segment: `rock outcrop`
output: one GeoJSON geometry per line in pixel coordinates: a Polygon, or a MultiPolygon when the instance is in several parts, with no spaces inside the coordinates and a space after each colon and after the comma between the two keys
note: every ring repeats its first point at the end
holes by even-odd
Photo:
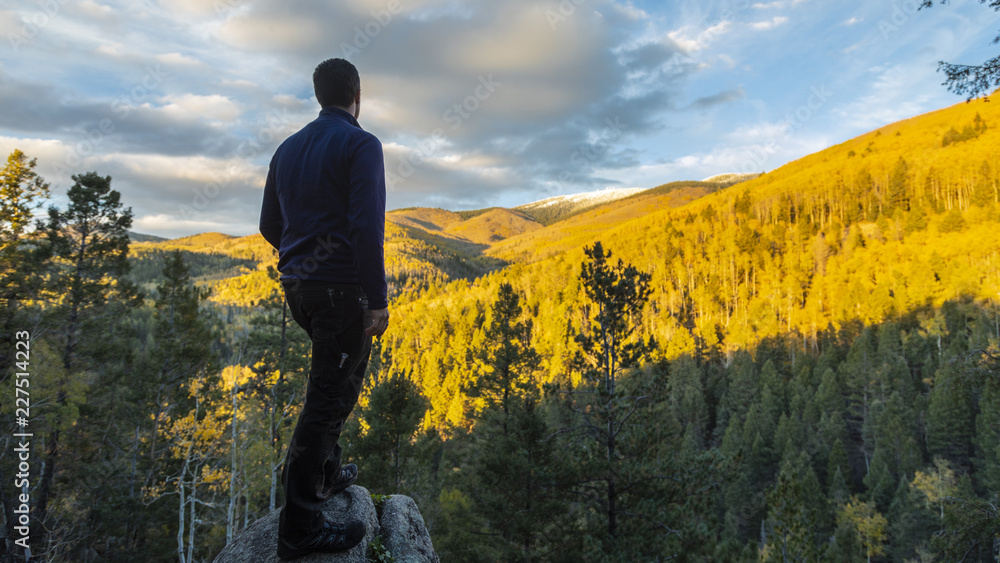
{"type": "MultiPolygon", "coordinates": [[[[295,560],[302,563],[367,563],[370,546],[377,536],[382,545],[395,559],[397,563],[439,563],[422,517],[414,501],[407,496],[397,495],[386,497],[381,506],[381,521],[369,491],[361,486],[352,486],[328,499],[323,509],[328,519],[340,521],[352,519],[358,519],[366,523],[367,535],[361,543],[349,551],[331,554],[313,553],[295,560]]],[[[281,563],[276,553],[279,511],[276,511],[250,525],[215,557],[214,563],[281,563]]]]}
{"type": "Polygon", "coordinates": [[[383,545],[398,563],[411,563],[438,562],[439,558],[434,552],[432,543],[421,514],[416,504],[411,497],[401,495],[392,495],[382,503],[381,512],[381,536],[383,545]]]}

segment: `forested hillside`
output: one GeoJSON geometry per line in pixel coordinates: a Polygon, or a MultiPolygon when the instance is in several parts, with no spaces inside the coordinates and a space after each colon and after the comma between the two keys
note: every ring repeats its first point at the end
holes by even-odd
{"type": "Polygon", "coordinates": [[[503,281],[520,290],[538,360],[532,373],[537,385],[558,384],[565,391],[586,383],[577,365],[578,337],[596,312],[579,282],[584,245],[599,241],[617,257],[651,275],[648,306],[633,318],[636,340],[655,338],[647,370],[635,375],[646,385],[666,384],[660,403],[634,412],[635,431],[669,420],[692,473],[699,455],[720,455],[732,465],[720,471],[702,512],[672,512],[677,552],[710,559],[847,560],[869,555],[899,561],[936,556],[987,560],[994,547],[985,529],[996,530],[996,509],[973,500],[996,501],[1000,435],[996,414],[996,347],[1000,331],[1000,223],[997,112],[988,102],[956,106],[885,127],[742,184],[698,198],[681,207],[621,213],[625,200],[570,227],[571,220],[500,242],[488,252],[500,254],[521,240],[538,241],[526,260],[471,283],[455,282],[395,310],[397,321],[385,344],[397,369],[410,375],[430,400],[425,422],[445,433],[476,426],[485,404],[467,392],[468,381],[490,377],[491,367],[471,360],[490,339],[484,327],[503,281]],[[561,226],[564,237],[543,238],[561,226]],[[618,211],[620,220],[600,223],[618,211]]]}
{"type": "MultiPolygon", "coordinates": [[[[674,182],[554,219],[501,208],[464,212],[419,208],[387,212],[386,257],[392,311],[389,331],[376,342],[362,399],[344,433],[345,455],[361,467],[359,482],[377,494],[404,493],[415,497],[443,561],[993,561],[1000,524],[1000,107],[976,100],[895,123],[738,184],[674,182]]],[[[26,228],[27,209],[50,194],[29,158],[16,152],[7,162],[2,240],[3,330],[0,354],[6,397],[14,397],[17,370],[30,368],[32,460],[29,491],[40,553],[52,561],[208,561],[244,527],[281,505],[281,459],[303,396],[309,349],[305,333],[289,318],[275,273],[276,253],[259,235],[238,238],[212,233],[166,241],[129,242],[130,214],[107,178],[92,174],[75,176],[68,209],[33,231],[26,228]],[[14,356],[19,335],[30,334],[30,366],[14,356]]],[[[1,485],[9,539],[18,489],[6,478],[1,485]]],[[[16,473],[15,458],[0,458],[4,476],[16,473]]],[[[5,429],[16,429],[13,408],[3,408],[5,429]]]]}

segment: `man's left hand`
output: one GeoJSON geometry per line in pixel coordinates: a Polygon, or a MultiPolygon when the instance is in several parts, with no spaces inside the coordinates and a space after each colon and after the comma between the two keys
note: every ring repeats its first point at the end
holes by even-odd
{"type": "Polygon", "coordinates": [[[372,320],[372,324],[365,329],[365,337],[376,336],[381,336],[387,330],[389,318],[389,313],[388,308],[371,310],[372,320]]]}

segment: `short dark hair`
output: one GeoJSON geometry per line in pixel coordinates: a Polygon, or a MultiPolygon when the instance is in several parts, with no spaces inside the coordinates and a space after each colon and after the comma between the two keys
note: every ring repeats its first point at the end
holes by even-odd
{"type": "Polygon", "coordinates": [[[355,99],[356,95],[360,89],[360,79],[356,67],[345,59],[337,58],[331,58],[320,63],[315,69],[313,76],[315,94],[318,101],[322,107],[333,106],[348,107],[355,99]]]}

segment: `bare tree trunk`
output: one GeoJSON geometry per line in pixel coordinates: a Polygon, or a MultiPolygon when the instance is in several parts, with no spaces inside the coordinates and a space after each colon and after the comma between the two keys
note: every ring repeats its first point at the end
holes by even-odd
{"type": "Polygon", "coordinates": [[[270,489],[269,508],[269,512],[274,512],[276,509],[276,496],[278,476],[278,472],[283,462],[280,462],[271,466],[271,480],[270,489]]]}
{"type": "Polygon", "coordinates": [[[615,479],[613,458],[615,445],[614,440],[614,435],[612,432],[613,423],[609,416],[608,428],[609,426],[608,447],[609,466],[608,471],[608,532],[610,536],[615,537],[616,533],[616,508],[617,492],[615,486],[615,479]]]}
{"type": "MultiPolygon", "coordinates": [[[[197,431],[197,420],[200,403],[200,399],[196,399],[194,416],[192,422],[191,436],[177,483],[179,498],[178,521],[179,523],[177,535],[177,550],[179,563],[189,563],[190,559],[186,558],[184,537],[185,527],[185,503],[190,502],[186,497],[187,489],[187,485],[185,480],[191,463],[197,431]]],[[[195,475],[192,479],[197,479],[195,475]]],[[[194,525],[193,518],[191,524],[194,525]]]]}
{"type": "Polygon", "coordinates": [[[229,499],[227,511],[226,545],[230,544],[233,540],[235,532],[236,506],[237,501],[236,488],[236,480],[238,475],[236,454],[237,450],[237,442],[238,438],[237,433],[237,382],[234,378],[232,393],[232,402],[233,412],[230,424],[231,434],[231,442],[230,444],[231,452],[229,499]]]}
{"type": "Polygon", "coordinates": [[[195,541],[196,517],[198,469],[201,465],[196,465],[195,469],[192,473],[191,496],[189,500],[190,512],[190,522],[188,527],[189,533],[187,548],[187,562],[194,562],[193,554],[195,541]]]}
{"type": "Polygon", "coordinates": [[[186,563],[184,545],[185,517],[185,504],[186,500],[184,479],[187,471],[187,460],[185,460],[181,474],[178,479],[178,489],[179,499],[178,520],[179,524],[176,538],[177,540],[177,550],[179,563],[186,563]]]}

